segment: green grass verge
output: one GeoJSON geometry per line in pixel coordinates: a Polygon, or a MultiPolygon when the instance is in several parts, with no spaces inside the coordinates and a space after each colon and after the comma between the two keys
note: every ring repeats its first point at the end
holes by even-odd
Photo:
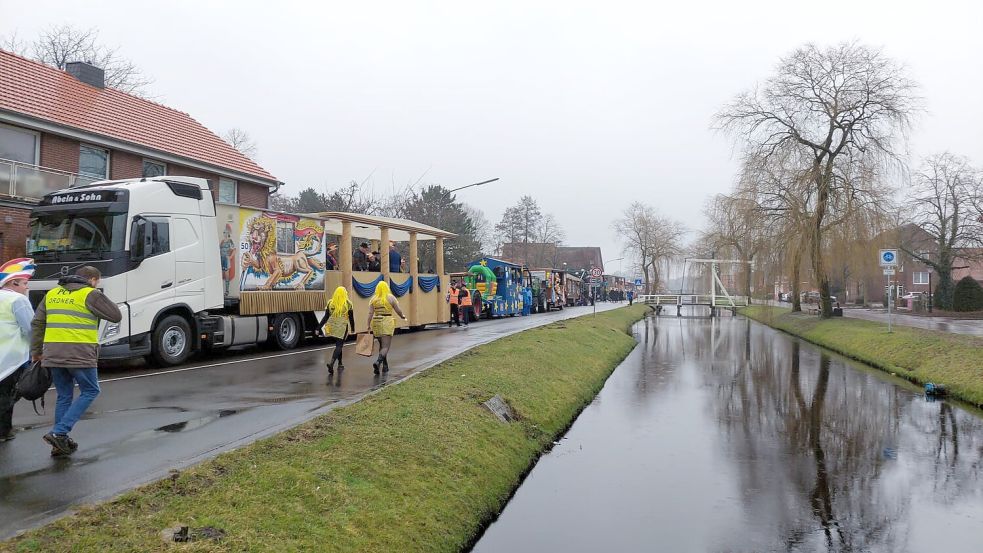
{"type": "Polygon", "coordinates": [[[951,396],[983,408],[983,338],[894,325],[892,333],[887,333],[886,324],[848,318],[820,319],[813,314],[791,313],[789,309],[769,306],[753,306],[739,310],[742,314],[763,323],[872,366],[881,369],[918,384],[929,382],[944,384],[951,396]]]}
{"type": "Polygon", "coordinates": [[[486,344],[436,366],[411,379],[279,434],[180,472],[175,478],[158,481],[0,544],[0,550],[27,551],[457,551],[471,543],[477,533],[501,508],[538,457],[598,393],[607,377],[636,344],[627,331],[648,309],[637,305],[550,324],[486,344]],[[162,542],[159,531],[176,524],[223,529],[225,538],[180,544],[162,542]],[[480,406],[496,393],[506,398],[521,420],[505,425],[480,406]]]}

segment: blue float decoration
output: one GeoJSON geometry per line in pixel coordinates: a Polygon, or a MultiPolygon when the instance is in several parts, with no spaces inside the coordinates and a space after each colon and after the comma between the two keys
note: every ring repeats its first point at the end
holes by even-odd
{"type": "Polygon", "coordinates": [[[420,289],[425,293],[431,292],[435,288],[440,291],[440,276],[429,276],[425,277],[421,276],[417,278],[420,289]]]}
{"type": "Polygon", "coordinates": [[[403,297],[407,292],[412,292],[413,276],[408,276],[406,280],[403,284],[397,284],[390,278],[390,286],[391,290],[396,297],[403,297]]]}
{"type": "Polygon", "coordinates": [[[363,298],[371,297],[374,294],[377,284],[383,281],[383,276],[380,275],[369,283],[362,283],[356,280],[354,276],[352,278],[352,284],[353,288],[358,295],[363,298]]]}

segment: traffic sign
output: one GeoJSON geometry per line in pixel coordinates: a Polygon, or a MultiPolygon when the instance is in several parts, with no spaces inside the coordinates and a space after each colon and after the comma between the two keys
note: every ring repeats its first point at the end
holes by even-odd
{"type": "Polygon", "coordinates": [[[896,249],[883,249],[879,251],[879,264],[883,267],[893,267],[897,265],[898,253],[896,249]]]}
{"type": "Polygon", "coordinates": [[[634,285],[637,286],[641,286],[642,284],[642,279],[640,278],[636,278],[634,281],[634,285]]]}
{"type": "Polygon", "coordinates": [[[602,269],[598,267],[592,267],[590,270],[590,276],[596,278],[600,278],[602,275],[602,269]]]}
{"type": "Polygon", "coordinates": [[[602,280],[599,276],[590,276],[588,280],[591,285],[594,286],[599,286],[602,280]]]}
{"type": "Polygon", "coordinates": [[[895,269],[892,267],[888,268],[884,268],[883,270],[883,274],[887,276],[895,275],[895,269]]]}

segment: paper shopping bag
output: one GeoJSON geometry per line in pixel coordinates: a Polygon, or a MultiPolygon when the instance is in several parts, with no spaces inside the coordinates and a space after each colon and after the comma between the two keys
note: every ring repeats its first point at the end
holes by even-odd
{"type": "Polygon", "coordinates": [[[373,336],[369,333],[361,333],[357,335],[355,353],[364,356],[371,356],[373,348],[373,336]]]}

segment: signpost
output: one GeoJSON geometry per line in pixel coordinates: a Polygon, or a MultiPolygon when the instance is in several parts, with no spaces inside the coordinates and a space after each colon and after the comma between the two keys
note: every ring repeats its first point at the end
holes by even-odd
{"type": "Polygon", "coordinates": [[[894,302],[894,290],[891,284],[891,276],[895,275],[898,256],[898,251],[895,249],[879,249],[878,260],[880,265],[883,269],[883,273],[886,277],[887,285],[888,333],[892,333],[892,306],[894,302]]]}
{"type": "Polygon", "coordinates": [[[588,280],[590,284],[592,296],[594,301],[592,302],[593,310],[593,316],[596,316],[596,306],[597,296],[596,291],[601,282],[603,273],[600,267],[591,267],[588,280]]]}

